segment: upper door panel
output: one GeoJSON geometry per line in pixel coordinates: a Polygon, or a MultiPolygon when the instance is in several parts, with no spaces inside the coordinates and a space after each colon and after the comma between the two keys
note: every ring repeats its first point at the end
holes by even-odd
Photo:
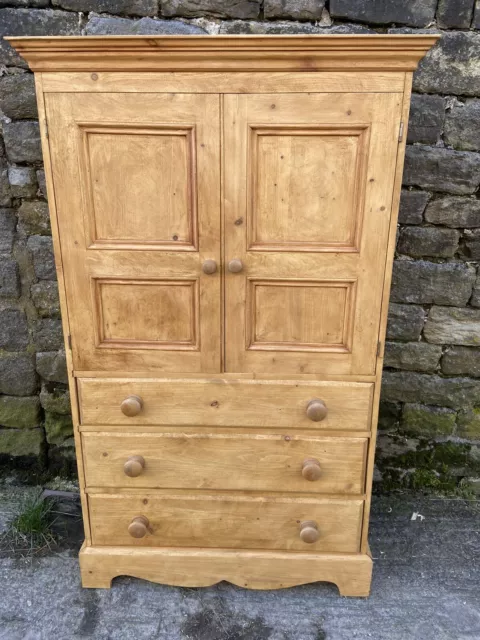
{"type": "Polygon", "coordinates": [[[225,261],[236,259],[243,263],[243,269],[234,273],[226,271],[226,370],[232,372],[350,374],[374,374],[399,129],[402,94],[309,94],[225,95],[224,151],[225,165],[225,261]]]}
{"type": "Polygon", "coordinates": [[[219,372],[221,367],[220,326],[220,274],[203,274],[202,264],[206,259],[220,261],[220,218],[219,211],[220,169],[219,96],[179,94],[85,94],[48,94],[46,99],[53,167],[53,177],[72,340],[74,366],[76,370],[219,372]]]}

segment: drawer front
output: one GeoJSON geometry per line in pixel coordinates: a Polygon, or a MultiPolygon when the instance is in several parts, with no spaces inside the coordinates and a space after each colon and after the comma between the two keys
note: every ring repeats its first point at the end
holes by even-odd
{"type": "Polygon", "coordinates": [[[130,429],[136,425],[173,425],[263,427],[315,429],[359,430],[363,431],[370,428],[370,420],[373,383],[365,383],[293,381],[234,380],[228,379],[103,379],[86,378],[78,380],[82,424],[126,427],[130,429]],[[307,409],[312,400],[319,398],[326,406],[327,414],[321,421],[314,421],[307,416],[307,409]],[[141,399],[141,408],[136,416],[125,416],[121,409],[122,402],[132,395],[141,399]]]}
{"type": "Polygon", "coordinates": [[[91,487],[127,487],[175,489],[210,489],[355,494],[363,493],[367,438],[330,438],[245,434],[154,434],[150,433],[126,434],[85,433],[82,438],[87,485],[91,487]]]}
{"type": "Polygon", "coordinates": [[[324,500],[309,498],[226,496],[220,494],[204,496],[196,495],[130,495],[93,494],[88,497],[92,530],[92,541],[94,545],[120,545],[150,547],[186,547],[256,549],[288,549],[302,551],[358,552],[362,519],[363,500],[324,500]],[[308,543],[301,539],[302,526],[311,521],[317,524],[318,540],[308,543]],[[145,537],[133,537],[130,532],[134,527],[137,534],[140,527],[144,528],[145,537]],[[139,516],[148,519],[137,525],[139,516]]]}

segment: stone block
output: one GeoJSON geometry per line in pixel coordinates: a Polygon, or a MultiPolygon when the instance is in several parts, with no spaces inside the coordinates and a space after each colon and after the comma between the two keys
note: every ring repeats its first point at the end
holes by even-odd
{"type": "Polygon", "coordinates": [[[474,5],[474,0],[439,0],[437,11],[437,21],[439,26],[446,29],[453,28],[468,29],[472,20],[474,5]]]}
{"type": "Polygon", "coordinates": [[[42,201],[23,201],[18,211],[19,223],[19,227],[28,235],[51,235],[49,212],[47,203],[42,201]]]}
{"type": "Polygon", "coordinates": [[[35,346],[38,351],[52,351],[61,349],[64,344],[62,326],[61,320],[57,318],[45,318],[37,321],[35,324],[34,338],[35,346]]]}
{"type": "Polygon", "coordinates": [[[402,429],[411,433],[431,437],[452,435],[455,429],[457,412],[452,409],[442,407],[430,406],[412,403],[405,404],[402,416],[402,429]]]}
{"type": "Polygon", "coordinates": [[[190,18],[196,17],[211,16],[222,18],[254,19],[259,17],[261,0],[162,0],[161,7],[161,11],[162,15],[167,17],[178,16],[190,18]]]}
{"type": "Polygon", "coordinates": [[[457,420],[458,434],[460,437],[475,440],[480,440],[480,407],[475,407],[473,408],[469,408],[459,411],[457,420]]]}
{"type": "Polygon", "coordinates": [[[53,352],[41,352],[36,354],[36,369],[39,375],[45,380],[53,382],[60,382],[66,384],[68,383],[68,379],[65,352],[63,351],[53,352]]]}
{"type": "Polygon", "coordinates": [[[30,397],[0,396],[0,426],[14,428],[18,429],[23,428],[31,428],[39,426],[41,420],[40,413],[40,399],[36,396],[30,397]]]}
{"type": "Polygon", "coordinates": [[[22,353],[17,354],[3,354],[0,358],[0,393],[8,395],[23,396],[29,396],[37,393],[37,378],[34,365],[34,358],[30,354],[22,353]]]}
{"type": "Polygon", "coordinates": [[[435,371],[438,365],[442,352],[441,347],[423,342],[398,343],[394,342],[387,342],[385,346],[385,353],[384,366],[400,369],[418,371],[435,371]]]}
{"type": "Polygon", "coordinates": [[[60,317],[60,306],[57,281],[42,281],[31,286],[31,295],[34,305],[40,317],[60,317]]]}
{"type": "Polygon", "coordinates": [[[476,99],[469,99],[464,103],[457,102],[447,113],[445,123],[444,137],[446,144],[450,145],[457,149],[469,151],[476,151],[480,150],[480,100],[476,99]]]}
{"type": "Polygon", "coordinates": [[[445,99],[439,96],[419,94],[413,94],[411,101],[407,141],[409,143],[413,143],[436,144],[440,138],[442,133],[445,119],[445,99]]]}
{"type": "Polygon", "coordinates": [[[38,279],[51,280],[56,279],[56,274],[52,240],[50,237],[36,235],[30,237],[27,242],[27,246],[32,256],[35,274],[38,279]]]}
{"type": "Polygon", "coordinates": [[[390,303],[388,315],[387,332],[387,340],[414,341],[418,340],[423,329],[426,314],[423,308],[418,306],[392,303],[390,303]]]}
{"type": "Polygon", "coordinates": [[[475,267],[461,263],[434,263],[423,261],[396,260],[394,263],[392,281],[391,301],[395,302],[419,304],[433,304],[451,306],[465,306],[471,296],[476,277],[475,267]]]}
{"type": "Polygon", "coordinates": [[[20,296],[20,280],[18,263],[13,259],[7,256],[0,256],[0,298],[4,298],[8,297],[17,298],[20,296]]]}
{"type": "Polygon", "coordinates": [[[425,212],[425,220],[433,224],[437,224],[453,228],[463,228],[480,227],[480,201],[475,198],[452,196],[447,196],[430,202],[427,206],[425,212]]]}
{"type": "Polygon", "coordinates": [[[400,419],[401,413],[401,403],[380,402],[379,412],[378,425],[379,430],[393,430],[397,428],[400,419]]]}
{"type": "Polygon", "coordinates": [[[402,230],[397,245],[397,251],[402,254],[406,254],[415,257],[429,256],[432,257],[453,257],[457,251],[460,237],[460,233],[453,229],[445,229],[433,227],[419,227],[411,226],[402,230]]]}
{"type": "Polygon", "coordinates": [[[78,12],[88,12],[109,13],[121,15],[142,16],[153,16],[157,14],[158,10],[158,0],[52,0],[52,5],[66,10],[78,12]]]}
{"type": "Polygon", "coordinates": [[[189,24],[184,22],[172,20],[155,20],[148,17],[133,21],[125,18],[110,17],[94,15],[90,17],[85,29],[87,35],[155,35],[170,34],[174,35],[205,34],[205,30],[197,26],[189,24]]]}
{"type": "Polygon", "coordinates": [[[12,7],[25,8],[27,7],[36,8],[48,7],[49,4],[49,0],[0,0],[0,8],[8,7],[12,7]]]}
{"type": "Polygon", "coordinates": [[[266,34],[270,35],[283,34],[321,34],[325,35],[346,34],[363,34],[376,33],[371,29],[365,25],[355,24],[341,24],[330,27],[326,27],[315,24],[303,22],[281,21],[256,21],[233,20],[220,23],[220,35],[227,34],[266,34]]]}
{"type": "Polygon", "coordinates": [[[9,162],[14,163],[34,163],[42,161],[42,157],[39,126],[38,122],[26,121],[4,123],[3,128],[4,139],[6,152],[9,162]]]}
{"type": "Polygon", "coordinates": [[[445,378],[435,375],[406,371],[385,371],[383,375],[382,392],[382,401],[394,402],[418,403],[422,404],[447,407],[457,409],[474,406],[480,403],[480,381],[465,377],[445,378]]]}
{"type": "Polygon", "coordinates": [[[12,197],[21,198],[30,198],[36,195],[37,187],[36,173],[34,169],[29,167],[21,167],[11,166],[8,170],[8,180],[10,184],[10,192],[12,197]]]}
{"type": "Polygon", "coordinates": [[[480,377],[480,349],[461,346],[456,346],[448,349],[443,355],[441,364],[443,372],[448,375],[462,375],[462,374],[474,377],[480,377]]]}
{"type": "Polygon", "coordinates": [[[443,148],[431,147],[420,145],[406,147],[405,166],[403,177],[403,184],[441,192],[447,192],[457,195],[470,194],[475,192],[480,183],[480,154],[471,152],[455,151],[443,148]]]}
{"type": "Polygon", "coordinates": [[[45,171],[42,169],[36,171],[36,176],[38,184],[38,195],[43,197],[43,198],[47,199],[47,191],[46,186],[45,171]]]}
{"type": "Polygon", "coordinates": [[[9,75],[5,75],[0,78],[0,110],[9,118],[13,120],[20,120],[25,119],[30,120],[34,120],[38,118],[38,113],[35,92],[34,77],[32,73],[21,72],[9,75]]]}
{"type": "Polygon", "coordinates": [[[468,308],[459,308],[434,306],[430,311],[424,331],[424,335],[428,342],[435,344],[449,344],[471,346],[480,346],[480,310],[468,308]]]}
{"type": "Polygon", "coordinates": [[[424,212],[430,197],[429,193],[421,191],[402,190],[401,195],[399,212],[399,216],[398,220],[400,224],[421,224],[423,220],[423,214],[424,212]]]}
{"type": "Polygon", "coordinates": [[[268,19],[282,19],[289,18],[295,20],[301,20],[316,21],[321,19],[322,13],[325,6],[325,0],[264,0],[264,16],[268,19]]]}
{"type": "Polygon", "coordinates": [[[478,261],[480,260],[480,229],[473,230],[465,230],[465,245],[467,252],[468,257],[473,260],[478,261]]]}
{"type": "Polygon", "coordinates": [[[472,27],[476,29],[480,29],[480,0],[475,0],[474,15],[472,23],[472,27]]]}
{"type": "Polygon", "coordinates": [[[437,2],[433,0],[421,0],[400,2],[396,0],[330,0],[329,10],[332,17],[376,24],[383,24],[394,23],[407,25],[415,27],[424,27],[433,21],[437,2]]]}
{"type": "Polygon", "coordinates": [[[0,158],[0,206],[5,207],[10,207],[12,203],[11,202],[12,195],[8,175],[8,167],[6,162],[4,158],[0,158]]]}
{"type": "Polygon", "coordinates": [[[73,436],[73,425],[71,415],[57,414],[46,411],[45,414],[45,423],[46,439],[49,444],[62,444],[64,441],[73,436]]]}
{"type": "Polygon", "coordinates": [[[8,351],[20,351],[26,348],[29,342],[27,318],[24,312],[18,309],[7,309],[0,310],[0,349],[8,351]]]}
{"type": "Polygon", "coordinates": [[[0,456],[3,455],[11,457],[37,457],[42,455],[45,447],[45,435],[43,429],[38,428],[36,429],[23,429],[19,430],[9,429],[0,430],[0,456]]]}
{"type": "Polygon", "coordinates": [[[40,395],[40,401],[44,410],[52,413],[66,415],[71,413],[70,396],[69,390],[61,386],[59,386],[54,383],[43,383],[40,395]]]}
{"type": "Polygon", "coordinates": [[[11,209],[0,209],[0,253],[9,253],[12,249],[15,235],[15,231],[17,220],[14,211],[11,209]]]}

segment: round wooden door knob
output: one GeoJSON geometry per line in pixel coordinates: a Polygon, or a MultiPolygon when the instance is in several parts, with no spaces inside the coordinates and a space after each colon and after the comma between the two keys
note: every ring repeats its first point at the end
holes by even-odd
{"type": "Polygon", "coordinates": [[[133,417],[137,415],[142,411],[143,405],[143,401],[139,396],[135,395],[131,395],[124,399],[121,404],[121,412],[128,417],[133,417]]]}
{"type": "Polygon", "coordinates": [[[306,480],[311,481],[315,481],[319,480],[322,474],[320,463],[317,459],[312,458],[308,458],[303,461],[302,468],[302,475],[306,480]]]}
{"type": "Polygon", "coordinates": [[[216,261],[212,259],[208,259],[203,262],[202,267],[203,272],[208,275],[214,274],[217,270],[217,265],[216,261]]]}
{"type": "Polygon", "coordinates": [[[318,399],[313,399],[307,404],[306,414],[309,419],[316,422],[321,421],[326,418],[328,412],[327,408],[325,404],[322,400],[318,399]]]}
{"type": "Polygon", "coordinates": [[[303,542],[310,544],[317,542],[320,536],[320,534],[317,523],[314,521],[305,521],[300,524],[300,537],[303,542]]]}
{"type": "Polygon", "coordinates": [[[145,467],[145,460],[142,456],[138,455],[133,455],[128,458],[124,465],[124,472],[126,476],[133,477],[137,477],[141,475],[145,467]]]}
{"type": "Polygon", "coordinates": [[[139,539],[145,537],[149,530],[149,520],[144,516],[135,516],[132,520],[128,527],[128,532],[131,537],[139,539]]]}
{"type": "Polygon", "coordinates": [[[232,273],[238,273],[242,271],[243,269],[243,264],[241,260],[239,259],[232,259],[228,264],[228,270],[232,273]]]}

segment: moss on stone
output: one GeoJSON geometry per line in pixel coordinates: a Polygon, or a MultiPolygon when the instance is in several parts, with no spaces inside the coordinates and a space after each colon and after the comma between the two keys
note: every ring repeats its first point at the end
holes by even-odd
{"type": "Polygon", "coordinates": [[[459,412],[457,422],[460,436],[475,440],[480,440],[480,407],[473,407],[475,408],[463,410],[459,412]]]}
{"type": "Polygon", "coordinates": [[[17,428],[29,428],[38,426],[40,422],[40,403],[38,397],[0,396],[0,425],[6,427],[17,428]]]}
{"type": "Polygon", "coordinates": [[[404,405],[402,428],[407,431],[425,435],[450,435],[454,432],[456,421],[456,413],[454,410],[442,407],[430,406],[412,403],[408,403],[404,405]]]}
{"type": "Polygon", "coordinates": [[[9,429],[4,430],[0,430],[0,454],[17,457],[22,457],[42,456],[45,443],[45,435],[42,429],[23,429],[19,430],[9,429]]]}
{"type": "Polygon", "coordinates": [[[47,442],[50,444],[61,444],[68,438],[72,437],[73,433],[73,427],[71,415],[65,415],[47,412],[45,414],[45,427],[47,442]]]}

